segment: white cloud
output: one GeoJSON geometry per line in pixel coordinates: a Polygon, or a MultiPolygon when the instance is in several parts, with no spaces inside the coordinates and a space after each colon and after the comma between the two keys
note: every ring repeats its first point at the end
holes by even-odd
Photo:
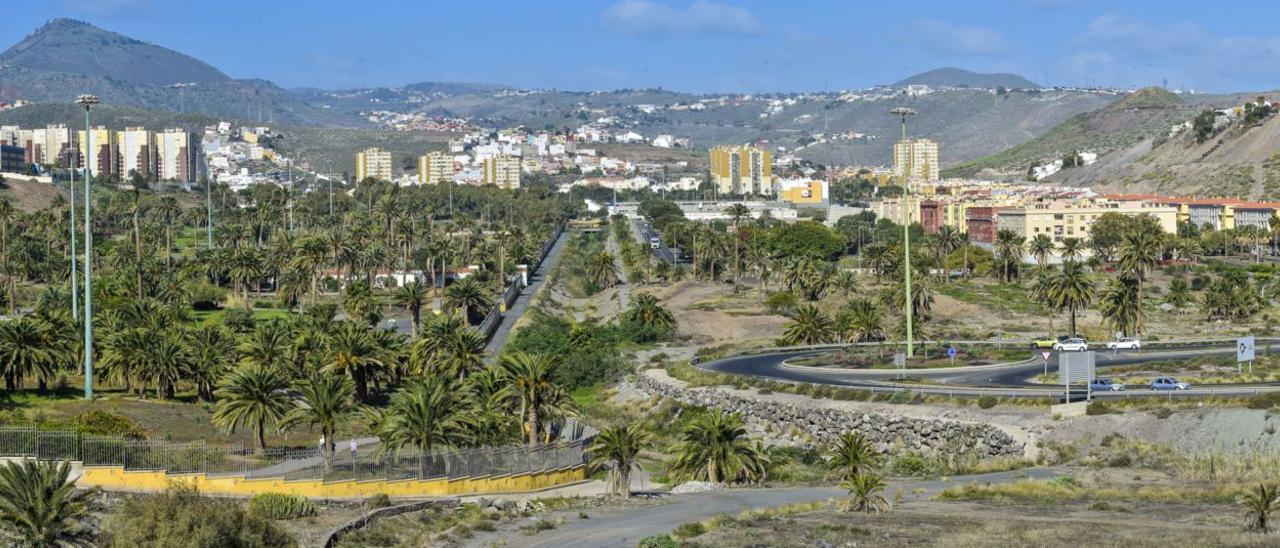
{"type": "Polygon", "coordinates": [[[939,57],[951,57],[971,55],[990,55],[1002,53],[1009,49],[1008,41],[997,31],[983,27],[954,25],[948,22],[935,19],[917,19],[910,24],[908,28],[900,30],[898,34],[912,43],[939,57]]]}
{"type": "Polygon", "coordinates": [[[685,8],[679,9],[647,0],[624,0],[607,9],[602,15],[602,22],[608,28],[635,36],[656,37],[661,36],[715,34],[745,35],[758,34],[764,27],[752,12],[744,8],[706,0],[697,0],[685,8]]]}

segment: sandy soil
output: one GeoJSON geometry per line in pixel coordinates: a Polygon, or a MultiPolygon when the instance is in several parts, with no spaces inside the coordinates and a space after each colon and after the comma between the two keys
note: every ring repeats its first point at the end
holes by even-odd
{"type": "Polygon", "coordinates": [[[0,196],[8,198],[14,202],[14,206],[19,210],[31,212],[47,207],[61,191],[51,184],[23,181],[19,181],[9,178],[5,183],[9,188],[0,191],[0,196]]]}
{"type": "Polygon", "coordinates": [[[644,289],[655,294],[679,321],[676,337],[701,346],[714,346],[732,343],[747,346],[758,346],[762,342],[771,343],[773,339],[780,335],[787,318],[771,314],[765,309],[756,290],[744,288],[738,295],[733,295],[731,286],[698,281],[682,281],[666,287],[654,286],[644,289]]]}

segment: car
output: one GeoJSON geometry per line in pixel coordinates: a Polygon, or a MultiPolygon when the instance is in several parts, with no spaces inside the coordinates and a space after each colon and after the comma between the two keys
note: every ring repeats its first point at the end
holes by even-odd
{"type": "Polygon", "coordinates": [[[1057,338],[1049,336],[1043,336],[1031,340],[1031,349],[1052,349],[1059,340],[1057,338]]]}
{"type": "Polygon", "coordinates": [[[1070,338],[1057,342],[1053,345],[1053,349],[1057,351],[1088,351],[1088,345],[1086,340],[1082,338],[1070,338]]]}
{"type": "Polygon", "coordinates": [[[1186,390],[1191,387],[1188,383],[1178,381],[1176,378],[1170,377],[1160,377],[1153,380],[1150,386],[1151,390],[1186,390]]]}
{"type": "Polygon", "coordinates": [[[1106,342],[1106,348],[1110,350],[1119,350],[1124,349],[1141,350],[1141,342],[1139,339],[1131,337],[1123,337],[1113,341],[1106,342]]]}
{"type": "Polygon", "coordinates": [[[1092,381],[1089,385],[1090,390],[1097,392],[1104,391],[1123,391],[1125,388],[1125,384],[1114,382],[1111,378],[1100,377],[1092,381]]]}

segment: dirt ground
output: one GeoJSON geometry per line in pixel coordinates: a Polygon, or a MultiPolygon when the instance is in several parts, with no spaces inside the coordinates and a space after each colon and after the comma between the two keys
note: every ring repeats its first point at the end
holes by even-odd
{"type": "Polygon", "coordinates": [[[12,200],[16,208],[23,211],[35,211],[47,207],[60,192],[53,184],[13,180],[13,178],[7,178],[5,184],[9,187],[0,191],[0,196],[12,200]]]}
{"type": "Polygon", "coordinates": [[[298,546],[305,548],[322,548],[329,532],[350,521],[360,516],[363,511],[358,505],[349,503],[339,504],[328,504],[320,501],[318,514],[313,517],[290,520],[280,520],[275,523],[295,537],[298,542],[298,546]]]}
{"type": "Polygon", "coordinates": [[[744,346],[759,346],[763,343],[772,344],[773,339],[779,336],[787,320],[782,316],[770,314],[763,306],[758,291],[745,288],[735,296],[730,285],[696,281],[682,281],[666,287],[654,286],[644,288],[657,296],[679,321],[676,337],[689,343],[704,346],[714,346],[732,344],[744,346]]]}

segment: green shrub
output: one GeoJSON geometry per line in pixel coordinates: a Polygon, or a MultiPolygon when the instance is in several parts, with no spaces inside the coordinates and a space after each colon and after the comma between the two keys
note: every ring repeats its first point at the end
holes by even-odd
{"type": "Polygon", "coordinates": [[[665,534],[647,536],[638,543],[638,548],[677,548],[678,545],[671,535],[665,534]]]}
{"type": "Polygon", "coordinates": [[[679,526],[674,530],[673,535],[680,538],[691,538],[699,536],[706,533],[706,528],[701,522],[693,522],[691,523],[686,523],[679,526]]]}
{"type": "Polygon", "coordinates": [[[978,401],[978,406],[982,409],[988,409],[992,408],[998,404],[998,400],[993,396],[981,396],[978,401]]]}
{"type": "Polygon", "coordinates": [[[1153,415],[1160,419],[1165,419],[1169,417],[1173,414],[1173,409],[1166,407],[1160,407],[1152,410],[1153,415]]]}
{"type": "Polygon", "coordinates": [[[1254,395],[1246,399],[1246,406],[1251,409],[1269,409],[1275,407],[1280,406],[1280,392],[1267,392],[1254,395]]]}
{"type": "Polygon", "coordinates": [[[1119,411],[1101,400],[1096,400],[1089,403],[1086,408],[1086,415],[1103,415],[1107,414],[1118,413],[1119,411]]]}
{"type": "Polygon", "coordinates": [[[892,474],[899,476],[906,476],[927,477],[937,475],[937,467],[936,463],[918,453],[908,453],[893,460],[892,469],[892,474]]]}
{"type": "Polygon", "coordinates": [[[389,496],[384,493],[379,493],[366,498],[362,503],[362,507],[367,511],[391,506],[392,502],[389,496]]]}
{"type": "Polygon", "coordinates": [[[283,520],[314,516],[317,512],[316,505],[306,498],[298,495],[279,493],[261,493],[252,497],[249,504],[249,510],[258,515],[277,520],[283,520]]]}
{"type": "Polygon", "coordinates": [[[247,332],[253,329],[253,318],[251,312],[237,306],[233,306],[225,309],[223,316],[223,323],[229,328],[241,332],[247,332]]]}
{"type": "Polygon", "coordinates": [[[146,546],[223,546],[292,547],[297,545],[297,541],[267,518],[245,510],[235,501],[201,497],[193,487],[176,484],[162,494],[124,497],[118,507],[105,519],[98,545],[110,548],[136,548],[146,546]]]}
{"type": "Polygon", "coordinates": [[[797,303],[796,297],[793,293],[785,291],[777,291],[769,294],[764,303],[766,307],[771,313],[786,316],[794,313],[797,303]]]}

